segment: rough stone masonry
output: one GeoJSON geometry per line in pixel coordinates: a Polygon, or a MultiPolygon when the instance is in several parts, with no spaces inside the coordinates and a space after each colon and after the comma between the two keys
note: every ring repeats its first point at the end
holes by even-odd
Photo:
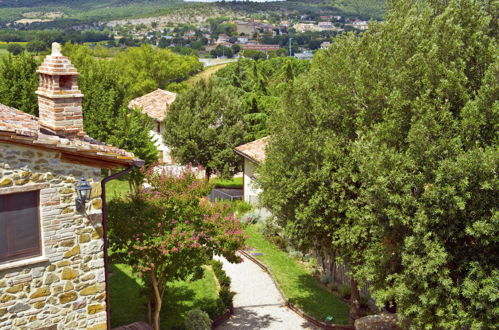
{"type": "Polygon", "coordinates": [[[61,162],[58,152],[42,151],[33,148],[0,142],[0,193],[40,190],[40,219],[43,255],[38,262],[17,267],[4,269],[0,266],[0,329],[28,328],[32,329],[54,326],[58,329],[106,329],[105,289],[101,208],[102,204],[99,187],[100,169],[88,166],[61,162]],[[75,208],[75,183],[81,176],[92,182],[95,189],[91,199],[86,206],[86,212],[78,212],[75,208]]]}

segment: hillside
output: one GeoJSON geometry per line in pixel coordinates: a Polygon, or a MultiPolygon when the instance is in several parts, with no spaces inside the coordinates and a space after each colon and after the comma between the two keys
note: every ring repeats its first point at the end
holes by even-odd
{"type": "Polygon", "coordinates": [[[0,24],[13,23],[35,23],[49,27],[65,25],[60,23],[74,24],[142,17],[152,17],[170,14],[172,9],[175,9],[177,15],[182,15],[183,10],[192,11],[192,8],[204,10],[208,7],[218,13],[227,10],[228,15],[235,12],[246,14],[265,13],[270,15],[282,13],[315,14],[355,15],[367,19],[382,19],[384,0],[312,0],[268,2],[249,2],[245,1],[220,3],[187,3],[180,0],[50,0],[0,0],[0,24]],[[51,23],[55,21],[59,24],[51,23]]]}
{"type": "Polygon", "coordinates": [[[0,24],[22,20],[21,23],[44,22],[59,20],[72,20],[86,22],[132,17],[139,15],[149,15],[165,9],[184,5],[185,3],[180,0],[80,0],[76,1],[72,0],[0,0],[0,24]]]}

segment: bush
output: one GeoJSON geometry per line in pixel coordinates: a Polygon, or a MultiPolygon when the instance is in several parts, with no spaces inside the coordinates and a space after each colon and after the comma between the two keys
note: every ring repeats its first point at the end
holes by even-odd
{"type": "Polygon", "coordinates": [[[360,303],[361,307],[366,308],[368,308],[369,304],[369,297],[363,294],[361,294],[360,297],[360,303]]]}
{"type": "Polygon", "coordinates": [[[327,275],[323,274],[322,276],[321,274],[320,281],[323,284],[327,284],[331,282],[331,277],[327,275]]]}
{"type": "Polygon", "coordinates": [[[186,330],[207,330],[211,329],[211,320],[208,314],[205,312],[199,309],[194,309],[187,312],[185,322],[184,322],[186,330]]]}
{"type": "Polygon", "coordinates": [[[257,213],[253,212],[249,212],[244,214],[241,216],[241,222],[250,223],[248,224],[253,224],[257,223],[260,219],[260,217],[257,213]]]}
{"type": "Polygon", "coordinates": [[[209,305],[203,307],[203,311],[204,311],[209,314],[210,319],[214,320],[220,316],[225,312],[226,308],[223,303],[223,302],[220,298],[213,302],[209,305]]]}
{"type": "Polygon", "coordinates": [[[328,283],[328,287],[333,291],[334,291],[338,290],[338,286],[337,283],[333,282],[335,281],[331,281],[328,283]]]}
{"type": "Polygon", "coordinates": [[[237,200],[236,202],[235,200],[234,210],[236,214],[237,215],[241,215],[249,212],[253,209],[252,205],[246,202],[241,200],[237,200]]]}
{"type": "Polygon", "coordinates": [[[351,289],[350,286],[342,284],[341,283],[338,290],[341,297],[346,299],[350,298],[351,293],[351,289]]]}
{"type": "Polygon", "coordinates": [[[282,250],[286,250],[288,246],[288,245],[285,239],[278,235],[277,235],[273,237],[272,236],[271,240],[278,248],[282,250]]]}
{"type": "Polygon", "coordinates": [[[300,251],[291,251],[290,253],[289,251],[289,255],[294,259],[295,259],[299,260],[302,259],[303,255],[300,251]]]}
{"type": "Polygon", "coordinates": [[[230,277],[226,274],[222,267],[222,263],[221,262],[216,260],[212,260],[211,265],[216,277],[218,278],[219,283],[222,288],[227,287],[225,288],[230,288],[231,281],[230,277]]]}
{"type": "Polygon", "coordinates": [[[233,298],[235,294],[235,293],[230,291],[230,289],[226,287],[222,287],[219,293],[220,298],[222,301],[225,307],[229,308],[233,306],[233,298]]]}

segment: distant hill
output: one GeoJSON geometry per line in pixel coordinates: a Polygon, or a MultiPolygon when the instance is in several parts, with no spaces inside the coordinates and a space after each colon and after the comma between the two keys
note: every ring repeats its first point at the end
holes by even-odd
{"type": "Polygon", "coordinates": [[[48,13],[48,19],[85,21],[106,20],[121,18],[134,17],[140,15],[152,14],[165,9],[184,5],[183,0],[0,0],[0,24],[9,22],[13,22],[22,19],[47,19],[48,13]],[[54,19],[50,14],[52,13],[61,13],[54,19]]]}
{"type": "Polygon", "coordinates": [[[52,6],[59,5],[71,7],[81,7],[90,5],[103,6],[101,5],[116,7],[140,3],[140,4],[153,3],[160,3],[177,2],[181,1],[159,0],[0,0],[0,7],[27,7],[25,8],[35,7],[52,6]]]}
{"type": "MultiPolygon", "coordinates": [[[[0,25],[12,22],[29,23],[37,22],[48,27],[64,27],[65,23],[72,24],[140,17],[158,16],[170,12],[173,7],[180,16],[184,7],[197,7],[202,5],[191,2],[186,3],[182,0],[0,0],[0,25]]],[[[208,4],[204,2],[203,6],[217,7],[217,13],[225,8],[243,13],[268,12],[288,12],[307,14],[329,14],[355,16],[366,19],[382,19],[384,0],[301,0],[259,3],[242,1],[234,2],[228,0],[224,3],[219,2],[208,4]]]]}

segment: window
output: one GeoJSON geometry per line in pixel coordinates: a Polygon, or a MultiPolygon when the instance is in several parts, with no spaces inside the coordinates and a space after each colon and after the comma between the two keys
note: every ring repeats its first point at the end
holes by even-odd
{"type": "Polygon", "coordinates": [[[26,192],[4,195],[0,195],[0,263],[29,257],[33,257],[41,255],[40,225],[39,220],[39,212],[38,208],[39,202],[39,191],[26,192]]]}
{"type": "Polygon", "coordinates": [[[159,122],[157,122],[157,133],[161,134],[161,123],[159,122]]]}

